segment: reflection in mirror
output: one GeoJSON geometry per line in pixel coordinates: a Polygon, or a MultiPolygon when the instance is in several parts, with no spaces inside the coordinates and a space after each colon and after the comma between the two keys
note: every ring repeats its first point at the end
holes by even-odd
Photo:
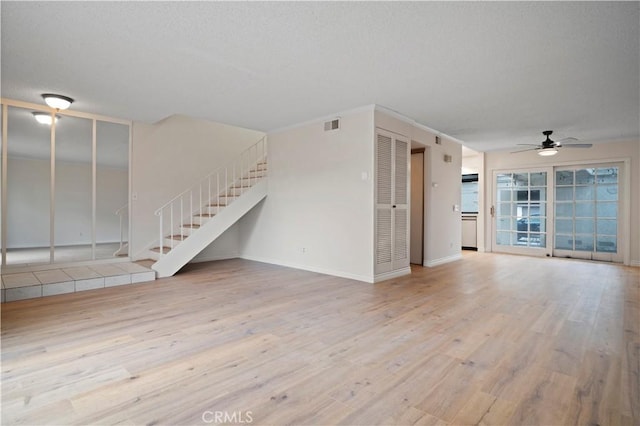
{"type": "Polygon", "coordinates": [[[8,265],[21,264],[48,263],[50,259],[50,141],[51,129],[49,125],[38,123],[29,109],[9,107],[7,117],[7,210],[6,242],[7,256],[6,261],[8,265]]]}
{"type": "Polygon", "coordinates": [[[92,120],[68,116],[64,116],[56,123],[55,154],[55,200],[54,239],[55,245],[54,262],[70,262],[92,259],[92,120]]]}
{"type": "MultiPolygon", "coordinates": [[[[0,186],[4,179],[3,169],[4,165],[4,153],[3,149],[4,137],[4,133],[0,132],[0,186]]],[[[1,267],[6,262],[4,248],[4,239],[2,236],[3,232],[6,232],[1,225],[0,228],[0,250],[2,253],[1,267]]],[[[4,224],[4,217],[3,219],[4,211],[4,198],[0,202],[0,224],[4,224]]],[[[3,119],[4,107],[0,104],[0,123],[2,123],[0,126],[0,130],[3,128],[4,124],[3,119]]],[[[2,194],[2,190],[0,190],[0,195],[2,194]]]]}
{"type": "Polygon", "coordinates": [[[98,121],[97,125],[96,170],[96,241],[97,245],[96,258],[103,258],[128,255],[128,179],[129,157],[129,126],[120,124],[98,121]]]}

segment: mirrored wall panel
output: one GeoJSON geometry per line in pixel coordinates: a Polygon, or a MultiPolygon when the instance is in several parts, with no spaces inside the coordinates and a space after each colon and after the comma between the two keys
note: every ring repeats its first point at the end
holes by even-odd
{"type": "Polygon", "coordinates": [[[7,142],[7,209],[6,244],[7,254],[6,261],[8,265],[17,264],[37,264],[50,262],[50,213],[51,135],[50,125],[39,123],[35,118],[31,110],[13,107],[8,107],[7,142]]]}
{"type": "Polygon", "coordinates": [[[92,259],[92,165],[93,153],[92,144],[93,120],[82,118],[63,116],[56,124],[55,153],[55,184],[54,239],[55,245],[54,262],[71,262],[92,259]]]}
{"type": "Polygon", "coordinates": [[[96,175],[96,258],[106,258],[116,256],[126,256],[128,252],[128,206],[129,134],[129,126],[109,122],[97,121],[96,175]]]}
{"type": "Polygon", "coordinates": [[[27,108],[25,103],[2,100],[7,103],[6,134],[2,158],[3,169],[3,188],[1,249],[3,253],[3,266],[21,266],[54,263],[70,263],[128,256],[128,215],[130,123],[122,120],[93,117],[87,114],[60,111],[55,117],[50,113],[37,117],[40,107],[34,106],[34,110],[27,108]]]}

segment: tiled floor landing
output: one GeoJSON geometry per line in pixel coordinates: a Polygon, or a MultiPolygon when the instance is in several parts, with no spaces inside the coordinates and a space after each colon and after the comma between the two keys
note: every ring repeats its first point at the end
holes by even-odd
{"type": "Polygon", "coordinates": [[[155,280],[155,271],[136,263],[128,262],[100,264],[85,266],[71,267],[30,272],[14,273],[2,273],[1,302],[8,302],[20,300],[88,290],[130,284],[155,280]]]}

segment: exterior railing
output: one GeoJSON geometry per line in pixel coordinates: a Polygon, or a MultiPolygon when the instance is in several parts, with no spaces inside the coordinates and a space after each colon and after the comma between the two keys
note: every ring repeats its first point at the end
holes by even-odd
{"type": "MultiPolygon", "coordinates": [[[[173,249],[176,244],[175,233],[181,226],[189,226],[193,228],[201,224],[194,221],[195,217],[205,218],[212,217],[237,196],[241,195],[263,177],[266,172],[267,141],[266,136],[242,152],[230,163],[215,170],[207,175],[194,185],[178,194],[154,212],[159,218],[159,254],[163,257],[165,248],[173,249]],[[170,240],[168,248],[163,244],[166,237],[170,240]],[[164,236],[169,233],[168,237],[164,236]]],[[[179,233],[178,242],[186,237],[179,233]]]]}

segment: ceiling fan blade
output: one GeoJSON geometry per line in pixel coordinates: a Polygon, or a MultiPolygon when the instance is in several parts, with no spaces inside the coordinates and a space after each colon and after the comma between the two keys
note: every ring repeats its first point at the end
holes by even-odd
{"type": "Polygon", "coordinates": [[[561,144],[567,142],[574,142],[578,141],[578,139],[574,137],[568,137],[556,141],[556,144],[561,144]]]}
{"type": "Polygon", "coordinates": [[[536,145],[536,147],[535,148],[531,148],[517,151],[510,152],[511,154],[516,153],[531,151],[536,150],[542,149],[540,147],[536,145]]]}
{"type": "Polygon", "coordinates": [[[573,144],[561,145],[562,148],[589,148],[593,146],[591,143],[582,143],[580,144],[573,144]]]}
{"type": "Polygon", "coordinates": [[[515,145],[524,146],[531,146],[540,147],[540,145],[538,144],[524,144],[520,143],[515,145]]]}

